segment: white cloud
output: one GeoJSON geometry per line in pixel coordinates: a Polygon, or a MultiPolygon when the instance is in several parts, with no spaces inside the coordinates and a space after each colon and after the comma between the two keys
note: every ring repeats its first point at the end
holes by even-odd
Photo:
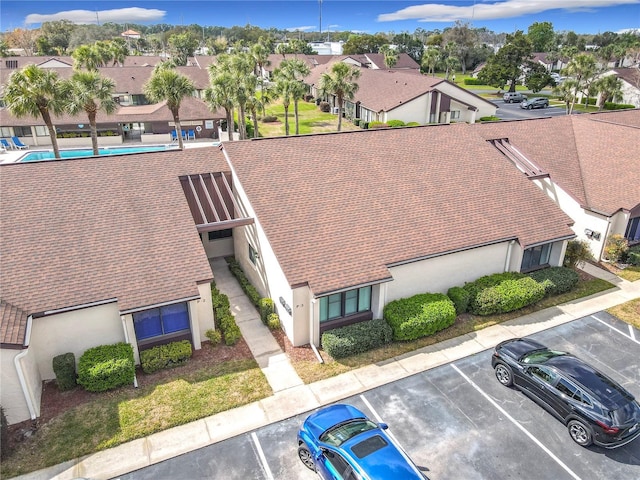
{"type": "Polygon", "coordinates": [[[302,26],[298,27],[289,27],[284,30],[286,30],[290,32],[295,32],[299,31],[303,32],[304,31],[308,31],[316,28],[316,26],[302,26]]]}
{"type": "Polygon", "coordinates": [[[161,20],[167,12],[163,10],[132,7],[128,8],[105,10],[75,10],[63,11],[52,14],[29,14],[25,19],[25,24],[39,24],[52,21],[67,20],[77,24],[91,24],[98,23],[102,24],[107,22],[118,23],[135,23],[152,22],[161,20]]]}
{"type": "Polygon", "coordinates": [[[392,13],[378,15],[378,21],[417,20],[427,22],[454,22],[458,20],[492,20],[510,18],[540,13],[548,10],[591,11],[596,8],[640,3],[640,0],[591,0],[587,1],[565,0],[509,0],[499,2],[489,3],[479,2],[474,5],[461,6],[440,4],[435,3],[411,6],[392,13]]]}

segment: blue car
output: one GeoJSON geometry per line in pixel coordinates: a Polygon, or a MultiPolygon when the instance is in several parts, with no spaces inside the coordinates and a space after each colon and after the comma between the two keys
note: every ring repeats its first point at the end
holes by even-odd
{"type": "Polygon", "coordinates": [[[389,427],[382,423],[375,423],[368,419],[365,414],[353,406],[344,404],[337,404],[323,408],[307,417],[298,434],[298,456],[306,467],[314,471],[324,480],[364,480],[368,479],[385,480],[409,480],[416,479],[423,480],[427,479],[385,430],[389,427]]]}

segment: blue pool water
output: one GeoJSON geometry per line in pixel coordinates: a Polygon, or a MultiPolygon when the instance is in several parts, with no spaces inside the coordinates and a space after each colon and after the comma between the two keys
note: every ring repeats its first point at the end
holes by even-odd
{"type": "MultiPolygon", "coordinates": [[[[177,149],[177,145],[148,145],[150,146],[132,147],[123,147],[101,148],[99,150],[100,155],[116,155],[168,150],[177,149]]],[[[28,153],[17,161],[21,162],[29,162],[46,160],[50,160],[55,158],[53,151],[36,151],[28,153]]],[[[94,156],[92,149],[68,149],[66,150],[60,150],[60,157],[64,159],[86,157],[94,156]]]]}

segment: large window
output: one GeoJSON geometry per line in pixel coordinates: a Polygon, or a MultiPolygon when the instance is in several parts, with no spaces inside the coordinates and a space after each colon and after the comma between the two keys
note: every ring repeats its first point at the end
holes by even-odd
{"type": "Polygon", "coordinates": [[[320,322],[333,320],[355,314],[361,312],[371,310],[371,286],[368,286],[319,298],[320,308],[320,322]]]}
{"type": "Polygon", "coordinates": [[[640,241],[640,217],[636,217],[631,219],[630,218],[625,234],[625,238],[630,241],[640,241]]]}
{"type": "Polygon", "coordinates": [[[525,250],[524,253],[521,267],[521,271],[526,271],[535,269],[543,266],[548,265],[551,249],[551,244],[545,244],[534,247],[525,250]]]}
{"type": "Polygon", "coordinates": [[[208,232],[208,240],[211,241],[224,238],[232,237],[232,229],[223,229],[225,230],[212,231],[208,232]]]}
{"type": "Polygon", "coordinates": [[[174,334],[180,332],[189,331],[190,325],[189,321],[188,308],[186,303],[179,303],[138,312],[133,314],[134,326],[138,341],[166,335],[174,334]]]}

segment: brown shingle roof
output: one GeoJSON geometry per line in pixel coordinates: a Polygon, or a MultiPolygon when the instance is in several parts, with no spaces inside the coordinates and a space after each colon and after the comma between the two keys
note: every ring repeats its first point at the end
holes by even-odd
{"type": "Polygon", "coordinates": [[[228,143],[224,144],[244,189],[291,286],[308,283],[316,295],[389,277],[387,265],[516,237],[524,246],[572,234],[569,218],[465,123],[453,125],[365,131],[228,143]]]}
{"type": "MultiPolygon", "coordinates": [[[[1,165],[0,261],[2,300],[29,314],[117,298],[120,311],[191,297],[198,295],[197,283],[211,280],[212,274],[179,180],[182,175],[229,170],[218,148],[199,148],[185,150],[105,157],[1,165]]],[[[25,317],[16,315],[5,318],[3,314],[0,342],[21,344],[25,317]]]]}

